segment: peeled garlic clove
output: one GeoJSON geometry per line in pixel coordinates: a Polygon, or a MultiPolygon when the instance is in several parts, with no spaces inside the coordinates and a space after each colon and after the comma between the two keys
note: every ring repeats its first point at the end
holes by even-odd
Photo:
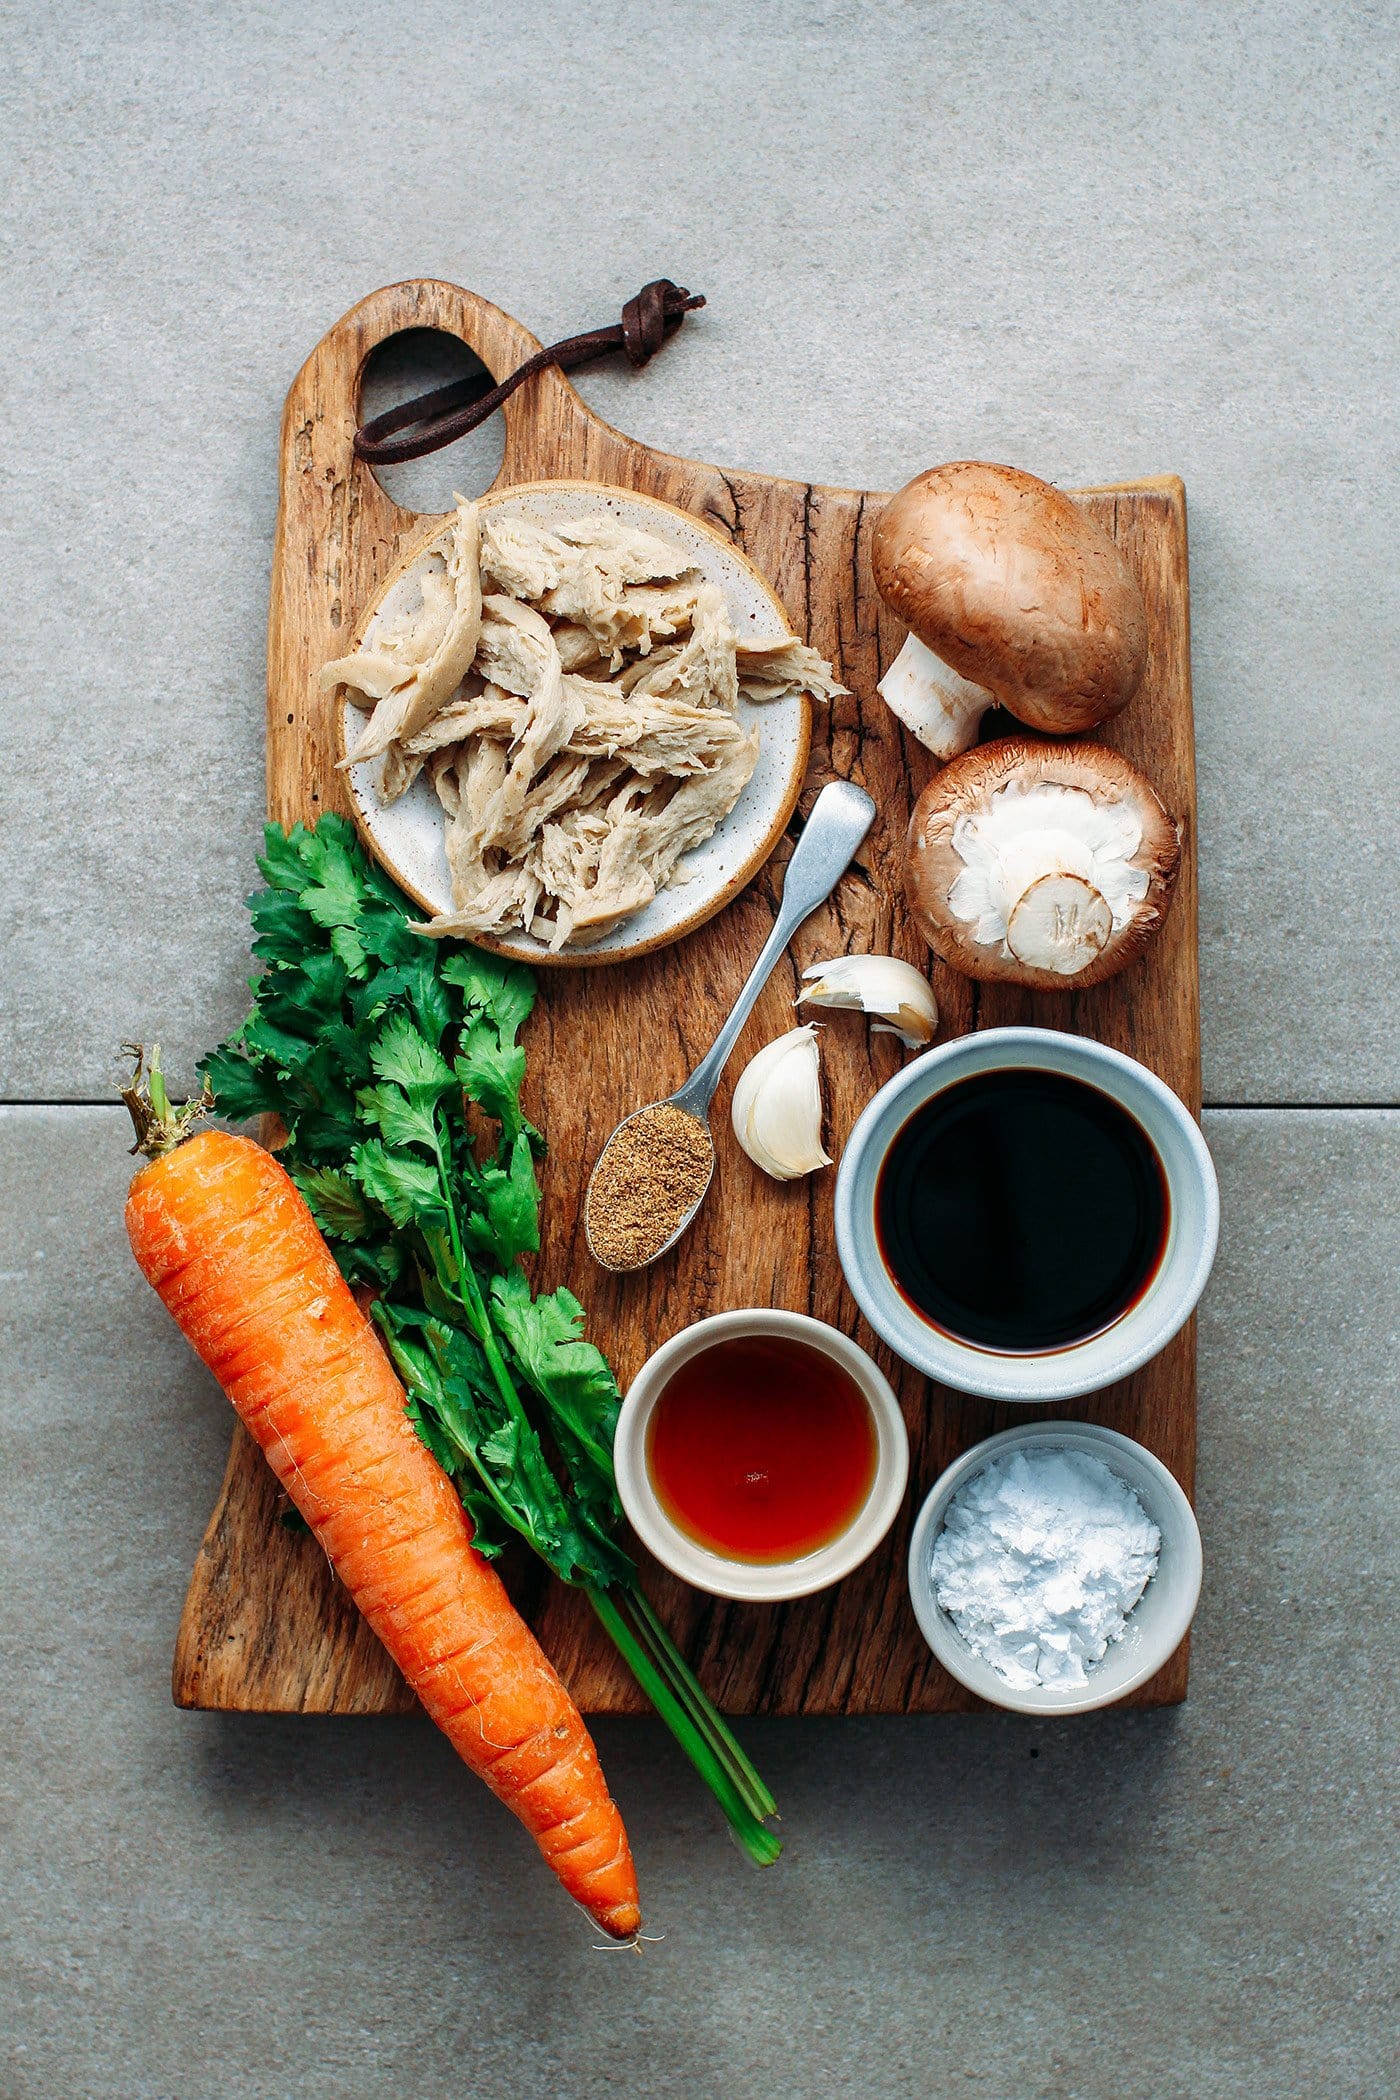
{"type": "Polygon", "coordinates": [[[807,1023],[766,1045],[748,1063],[736,1084],[731,1107],[732,1124],[740,1146],[757,1165],[776,1180],[794,1179],[832,1163],[821,1144],[821,1102],[818,1049],[814,1027],[807,1023]]]}
{"type": "Polygon", "coordinates": [[[790,1035],[776,1039],[757,1052],[745,1067],[736,1083],[731,1105],[731,1121],[736,1136],[742,1148],[767,1172],[781,1176],[780,1165],[756,1150],[751,1125],[753,1107],[766,1077],[773,1072],[787,1054],[790,1047],[790,1035]]]}
{"type": "Polygon", "coordinates": [[[759,1086],[746,1120],[755,1160],[780,1179],[794,1179],[832,1163],[821,1142],[822,1107],[819,1071],[819,1051],[814,1030],[807,1027],[794,1030],[786,1040],[788,1047],[783,1059],[776,1061],[759,1086]]]}
{"type": "Polygon", "coordinates": [[[911,964],[889,955],[851,954],[811,966],[803,974],[805,987],[796,1004],[808,1003],[831,1009],[859,1011],[882,1018],[874,1024],[876,1032],[895,1034],[908,1048],[922,1047],[933,1040],[939,1015],[931,985],[911,964]]]}
{"type": "Polygon", "coordinates": [[[1078,974],[1101,953],[1113,930],[1112,910],[1103,895],[1087,881],[1074,874],[1059,872],[1047,874],[1030,884],[1013,906],[1007,921],[1006,944],[1012,955],[1024,965],[1066,976],[1078,974]]]}

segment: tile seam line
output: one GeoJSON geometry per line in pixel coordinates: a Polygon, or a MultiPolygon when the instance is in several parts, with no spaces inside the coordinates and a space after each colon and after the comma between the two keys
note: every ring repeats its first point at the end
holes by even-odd
{"type": "MultiPolygon", "coordinates": [[[[1305,1101],[1208,1101],[1203,1102],[1203,1113],[1224,1113],[1389,1114],[1400,1112],[1400,1101],[1327,1102],[1305,1101]]],[[[105,1109],[117,1114],[125,1111],[120,1101],[97,1096],[52,1098],[24,1097],[0,1097],[0,1109],[105,1109]]]]}

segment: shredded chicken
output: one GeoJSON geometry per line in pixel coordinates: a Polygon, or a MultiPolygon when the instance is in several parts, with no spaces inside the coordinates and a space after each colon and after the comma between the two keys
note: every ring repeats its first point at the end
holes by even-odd
{"type": "Polygon", "coordinates": [[[739,700],[773,702],[807,692],[823,700],[843,691],[819,654],[790,635],[738,639],[721,591],[703,578],[683,549],[601,513],[551,527],[458,501],[458,513],[421,573],[421,604],[373,628],[365,646],[323,670],[322,685],[341,683],[372,712],[344,764],[382,757],[378,793],[388,803],[424,778],[442,806],[453,907],[421,930],[469,937],[527,930],[555,951],[597,941],[673,882],[685,881],[684,857],[710,836],[738,800],[756,765],[760,733],[739,719],[739,700]]]}
{"type": "Polygon", "coordinates": [[[774,702],[805,692],[826,703],[848,691],[834,677],[831,667],[816,650],[791,635],[778,638],[740,639],[737,644],[738,688],[745,699],[758,703],[774,702]]]}
{"type": "Polygon", "coordinates": [[[697,591],[688,640],[662,663],[648,668],[632,687],[633,693],[659,697],[696,695],[732,711],[738,701],[737,640],[719,589],[708,582],[697,591]]]}
{"type": "Polygon", "coordinates": [[[371,645],[326,665],[321,672],[322,689],[341,683],[376,703],[366,728],[343,763],[347,765],[379,755],[424,727],[448,701],[472,666],[481,633],[482,611],[477,505],[459,498],[446,555],[431,557],[442,566],[425,568],[420,584],[421,600],[418,610],[380,627],[371,645]]]}

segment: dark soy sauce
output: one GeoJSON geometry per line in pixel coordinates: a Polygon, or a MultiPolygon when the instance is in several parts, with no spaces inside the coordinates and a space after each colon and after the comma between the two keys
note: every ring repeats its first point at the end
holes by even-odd
{"type": "Polygon", "coordinates": [[[1138,1121],[1104,1092],[1080,1080],[1036,1069],[1002,1069],[974,1076],[946,1088],[908,1119],[893,1141],[876,1185],[876,1223],[881,1255],[901,1293],[926,1320],[959,1340],[998,1353],[1037,1353],[1081,1342],[1110,1326],[1140,1297],[1162,1258],[1169,1220],[1169,1201],[1160,1157],[1138,1121]]]}

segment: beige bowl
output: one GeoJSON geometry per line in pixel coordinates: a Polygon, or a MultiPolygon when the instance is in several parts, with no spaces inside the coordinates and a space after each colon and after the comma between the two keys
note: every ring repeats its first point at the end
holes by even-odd
{"type": "Polygon", "coordinates": [[[850,1338],[825,1323],[794,1312],[759,1308],[721,1313],[692,1324],[665,1343],[647,1361],[628,1390],[616,1428],[614,1454],[618,1493],[634,1531],[657,1560],[688,1583],[715,1596],[759,1602],[794,1599],[830,1586],[859,1566],[885,1537],[899,1509],[907,1483],[909,1463],[907,1432],[895,1393],[872,1359],[850,1338]],[[876,1469],[867,1499],[846,1529],[818,1551],[787,1562],[755,1563],[722,1556],[704,1548],[674,1523],[658,1499],[646,1461],[649,1420],[663,1389],[680,1366],[719,1342],[746,1337],[786,1338],[819,1350],[833,1359],[856,1381],[870,1408],[877,1434],[876,1469]]]}

